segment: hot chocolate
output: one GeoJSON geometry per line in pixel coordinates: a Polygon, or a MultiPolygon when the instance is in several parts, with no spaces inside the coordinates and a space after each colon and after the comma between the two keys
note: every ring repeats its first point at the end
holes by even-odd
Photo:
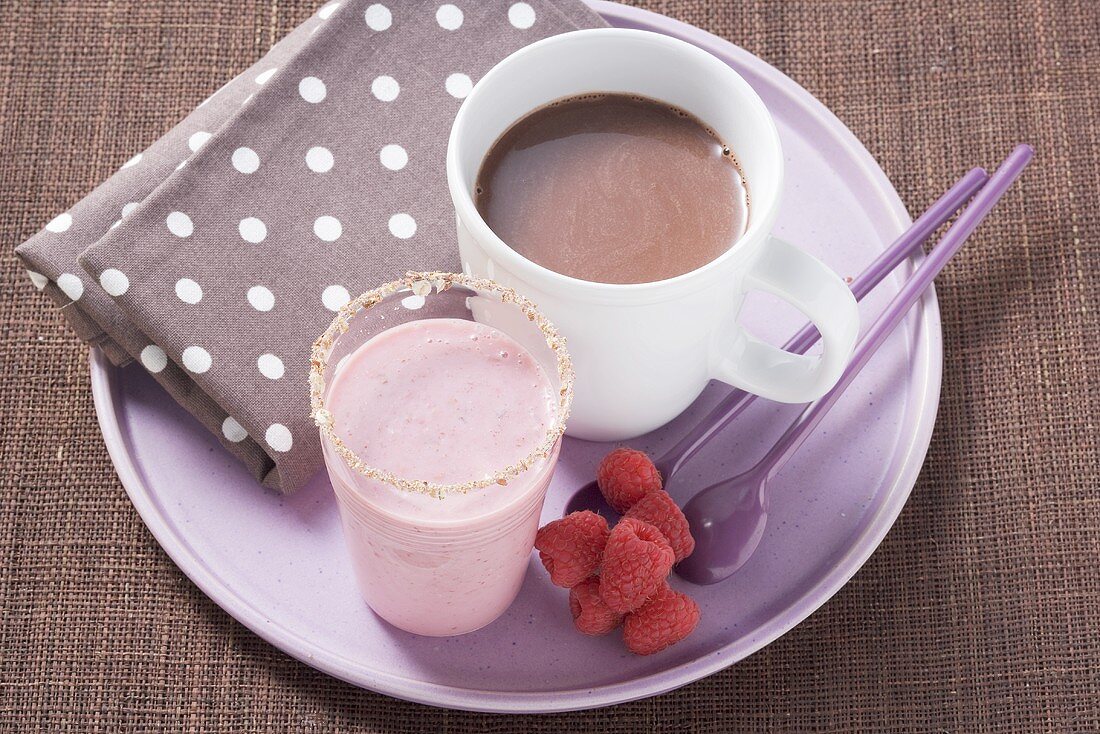
{"type": "Polygon", "coordinates": [[[516,123],[496,141],[482,163],[476,186],[476,207],[491,229],[509,246],[532,261],[557,272],[580,279],[608,283],[642,283],[666,279],[695,270],[727,251],[745,231],[749,215],[748,190],[734,154],[699,119],[667,104],[643,97],[608,93],[567,98],[538,109],[516,123]]]}

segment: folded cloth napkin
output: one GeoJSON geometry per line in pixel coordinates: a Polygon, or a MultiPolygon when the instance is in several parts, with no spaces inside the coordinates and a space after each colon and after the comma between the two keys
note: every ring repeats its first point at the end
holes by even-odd
{"type": "Polygon", "coordinates": [[[483,1],[457,4],[403,0],[330,2],[144,152],[127,161],[117,173],[17,249],[35,286],[57,303],[80,338],[101,348],[116,365],[137,359],[169,393],[221,439],[265,485],[287,492],[302,486],[322,464],[318,434],[310,418],[307,386],[309,346],[351,296],[411,269],[455,269],[458,258],[444,166],[448,132],[455,113],[474,82],[504,56],[542,37],[605,24],[579,0],[483,1]]]}

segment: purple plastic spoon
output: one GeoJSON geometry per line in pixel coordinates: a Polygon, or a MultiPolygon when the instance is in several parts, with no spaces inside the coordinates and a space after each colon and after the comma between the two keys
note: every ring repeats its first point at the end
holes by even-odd
{"type": "MultiPolygon", "coordinates": [[[[908,259],[930,236],[962,207],[988,180],[988,175],[982,168],[974,168],[961,178],[931,206],[896,240],[875,259],[850,285],[857,302],[864,297],[901,263],[908,259]]],[[[654,462],[664,479],[665,489],[675,496],[673,478],[686,462],[747,408],[758,397],[735,388],[678,442],[654,462]]],[[[614,513],[604,501],[595,480],[581,487],[567,502],[565,513],[586,509],[597,510],[605,514],[614,513]]],[[[808,323],[783,347],[788,351],[803,354],[815,344],[819,336],[812,324],[808,323]]]]}
{"type": "Polygon", "coordinates": [[[770,482],[813,431],[889,335],[902,321],[908,311],[996,204],[1030,161],[1034,151],[1027,145],[1019,145],[1013,150],[957,220],[861,339],[848,366],[835,387],[821,399],[806,408],[762,459],[748,471],[703,489],[686,504],[684,511],[696,541],[696,550],[675,569],[686,580],[699,584],[712,584],[727,578],[738,570],[755,551],[763,535],[767,520],[770,482]]]}

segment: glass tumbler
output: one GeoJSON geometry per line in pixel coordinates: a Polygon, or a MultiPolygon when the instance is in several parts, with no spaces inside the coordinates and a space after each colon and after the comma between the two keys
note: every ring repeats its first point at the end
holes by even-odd
{"type": "MultiPolygon", "coordinates": [[[[313,417],[319,428],[325,462],[338,504],[345,538],[359,589],[369,606],[390,624],[412,633],[434,636],[459,635],[483,627],[504,612],[517,595],[527,568],[546,491],[552,477],[573,394],[573,371],[563,338],[531,302],[514,291],[487,280],[449,273],[413,273],[363,294],[342,308],[312,349],[310,384],[313,417]],[[349,357],[378,334],[410,322],[436,318],[473,320],[501,331],[534,360],[550,383],[552,408],[545,432],[531,452],[519,459],[481,467],[469,480],[454,485],[430,481],[436,453],[427,444],[413,456],[401,456],[408,476],[394,474],[377,455],[372,467],[352,448],[372,439],[370,434],[349,439],[350,426],[340,424],[341,406],[332,403],[333,387],[349,357]]],[[[484,427],[485,416],[469,416],[474,431],[484,427]]],[[[446,374],[446,363],[434,368],[446,374]]],[[[337,390],[337,403],[345,397],[337,390]]]]}

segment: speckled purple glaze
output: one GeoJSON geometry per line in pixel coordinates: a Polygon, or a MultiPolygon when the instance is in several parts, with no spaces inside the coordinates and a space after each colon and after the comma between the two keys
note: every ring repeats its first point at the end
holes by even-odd
{"type": "MultiPolygon", "coordinates": [[[[834,594],[861,566],[891,526],[913,486],[928,447],[938,401],[941,372],[941,332],[935,296],[932,292],[890,339],[775,483],[771,520],[758,552],[734,578],[708,588],[673,582],[695,596],[702,608],[701,626],[688,640],[656,656],[631,657],[616,637],[588,639],[573,632],[564,591],[551,586],[535,560],[518,599],[505,615],[483,630],[457,638],[419,638],[393,629],[374,616],[358,596],[344,548],[334,497],[322,471],[309,486],[289,498],[264,490],[138,367],[116,370],[97,351],[92,354],[92,383],[98,417],[119,476],[143,520],[180,568],[226,611],[268,641],[310,665],[365,688],[432,705],[488,711],[541,712],[597,707],[654,695],[694,681],[746,657],[795,626],[834,594]]],[[[831,113],[788,78],[747,52],[700,30],[651,13],[604,2],[591,3],[612,25],[653,30],[688,40],[725,60],[755,87],[776,118],[788,162],[787,181],[777,234],[805,247],[843,275],[853,275],[910,222],[904,207],[872,157],[831,113]]],[[[682,471],[702,487],[754,463],[800,407],[758,402],[682,471]]],[[[567,439],[543,516],[557,518],[572,490],[588,481],[607,446],[567,439]]],[[[751,296],[742,319],[754,332],[781,344],[804,320],[792,311],[771,312],[751,296]]],[[[668,446],[721,397],[723,387],[713,384],[689,411],[668,426],[631,444],[656,453],[668,446]]],[[[864,316],[879,312],[908,272],[904,267],[860,305],[864,316]]]]}

